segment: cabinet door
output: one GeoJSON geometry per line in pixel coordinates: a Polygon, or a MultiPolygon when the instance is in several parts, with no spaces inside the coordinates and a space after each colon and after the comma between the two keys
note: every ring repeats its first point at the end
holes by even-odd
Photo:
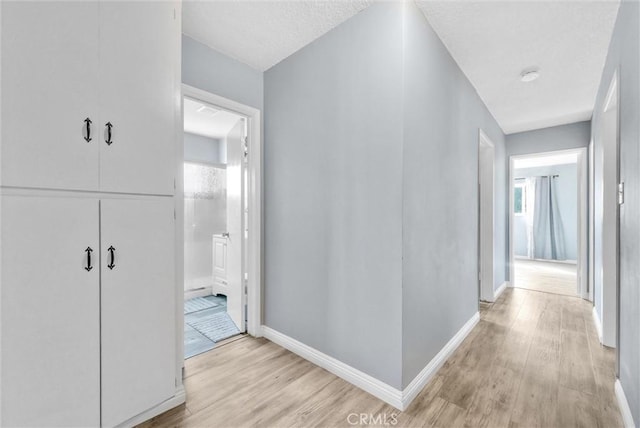
{"type": "Polygon", "coordinates": [[[175,323],[176,315],[175,300],[176,292],[174,270],[174,214],[172,198],[159,198],[152,200],[101,200],[102,294],[102,426],[115,426],[175,395],[175,323]]]}
{"type": "Polygon", "coordinates": [[[97,136],[98,22],[98,2],[18,2],[2,3],[2,60],[1,83],[2,87],[1,172],[2,185],[9,186],[88,190],[98,190],[99,149],[97,136]],[[92,119],[90,142],[86,141],[85,118],[92,119]]]}
{"type": "Polygon", "coordinates": [[[2,294],[1,302],[2,374],[2,415],[1,426],[44,426],[49,427],[96,426],[100,423],[99,286],[99,250],[98,201],[86,199],[2,196],[2,267],[1,272],[2,294]],[[87,271],[87,247],[92,248],[91,261],[94,267],[87,271]]]}
{"type": "Polygon", "coordinates": [[[174,194],[175,146],[177,121],[176,113],[180,106],[179,57],[179,10],[174,2],[101,2],[100,7],[100,73],[101,161],[100,176],[101,190],[118,192],[167,195],[174,194]],[[107,144],[108,135],[107,123],[111,124],[111,144],[107,144]]]}
{"type": "Polygon", "coordinates": [[[213,272],[214,280],[226,280],[226,262],[227,256],[226,252],[227,246],[227,238],[213,237],[213,272]]]}

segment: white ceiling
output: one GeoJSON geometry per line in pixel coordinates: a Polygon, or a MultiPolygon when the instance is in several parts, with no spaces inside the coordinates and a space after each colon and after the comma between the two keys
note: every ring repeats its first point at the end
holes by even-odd
{"type": "Polygon", "coordinates": [[[540,155],[529,157],[514,159],[514,169],[538,167],[558,165],[571,164],[577,163],[578,153],[561,153],[563,154],[540,155]]]}
{"type": "Polygon", "coordinates": [[[427,1],[420,0],[416,2],[506,134],[590,119],[619,5],[618,1],[427,1]],[[520,82],[520,72],[531,66],[540,67],[540,77],[532,83],[520,82]]]}
{"type": "Polygon", "coordinates": [[[205,136],[212,138],[225,138],[241,117],[240,116],[191,99],[185,97],[184,102],[184,132],[205,136]]]}
{"type": "Polygon", "coordinates": [[[185,0],[183,4],[183,33],[215,49],[256,69],[263,71],[271,67],[365,8],[370,4],[369,0],[265,0],[258,1],[229,0],[185,0]]]}
{"type": "MultiPolygon", "coordinates": [[[[594,102],[619,4],[617,0],[528,1],[524,0],[494,1],[447,0],[443,1],[415,0],[506,134],[591,119],[594,102]],[[540,78],[530,83],[520,82],[520,73],[531,66],[540,67],[540,78]]],[[[183,30],[185,34],[229,56],[260,70],[266,70],[365,8],[375,0],[185,0],[183,4],[183,30]]]]}

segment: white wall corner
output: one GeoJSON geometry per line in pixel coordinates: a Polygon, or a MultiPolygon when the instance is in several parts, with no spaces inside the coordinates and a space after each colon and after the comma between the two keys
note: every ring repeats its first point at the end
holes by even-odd
{"type": "Polygon", "coordinates": [[[592,310],[592,314],[594,323],[598,336],[600,343],[603,344],[603,338],[602,325],[598,314],[595,305],[592,310]]]}
{"type": "Polygon", "coordinates": [[[309,346],[279,332],[269,327],[262,325],[262,336],[275,343],[309,361],[323,368],[346,381],[369,393],[396,408],[403,411],[402,400],[403,392],[367,374],[344,363],[309,346]]]}
{"type": "Polygon", "coordinates": [[[405,410],[429,382],[446,361],[454,352],[478,323],[480,319],[479,313],[477,311],[449,341],[440,351],[410,383],[402,392],[402,405],[400,410],[405,410]]]}
{"type": "Polygon", "coordinates": [[[500,296],[504,291],[506,288],[510,286],[509,281],[505,281],[497,288],[499,289],[494,290],[494,297],[493,301],[495,302],[500,296]]]}
{"type": "Polygon", "coordinates": [[[617,401],[622,417],[625,428],[635,428],[635,424],[633,418],[627,399],[619,379],[616,379],[614,388],[617,401]]]}

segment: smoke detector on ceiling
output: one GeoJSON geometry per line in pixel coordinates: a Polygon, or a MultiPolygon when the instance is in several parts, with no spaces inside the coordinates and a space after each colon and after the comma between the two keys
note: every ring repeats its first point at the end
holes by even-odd
{"type": "Polygon", "coordinates": [[[522,82],[531,82],[535,80],[539,77],[540,74],[538,69],[536,68],[530,68],[523,70],[520,75],[520,78],[522,82]]]}
{"type": "Polygon", "coordinates": [[[206,115],[213,116],[219,112],[219,110],[213,108],[205,105],[201,105],[197,110],[198,113],[201,113],[206,115]]]}

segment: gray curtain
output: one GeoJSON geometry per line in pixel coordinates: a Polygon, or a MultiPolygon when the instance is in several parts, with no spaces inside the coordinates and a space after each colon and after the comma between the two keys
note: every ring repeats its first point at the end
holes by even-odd
{"type": "Polygon", "coordinates": [[[557,193],[556,180],[550,176],[535,177],[535,197],[533,219],[533,249],[532,247],[533,258],[539,259],[562,260],[566,260],[563,225],[557,201],[557,193]]]}

